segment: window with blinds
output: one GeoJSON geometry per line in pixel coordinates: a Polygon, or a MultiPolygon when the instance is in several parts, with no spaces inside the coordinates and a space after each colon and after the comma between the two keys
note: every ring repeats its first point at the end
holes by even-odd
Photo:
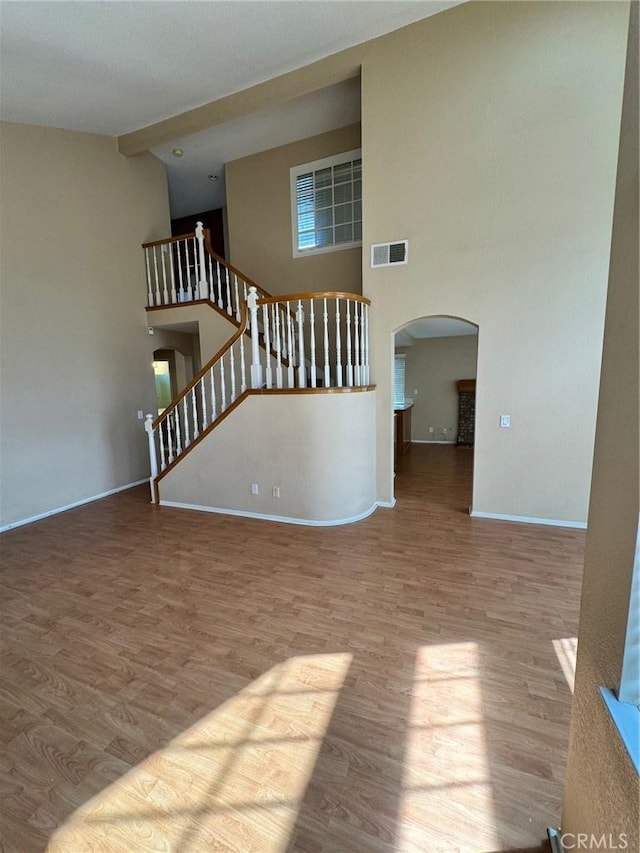
{"type": "Polygon", "coordinates": [[[404,404],[405,396],[405,372],[406,354],[395,354],[394,365],[393,386],[394,398],[394,408],[404,404]]]}
{"type": "Polygon", "coordinates": [[[362,177],[361,150],[356,150],[291,168],[291,188],[293,235],[293,256],[298,257],[321,252],[333,251],[361,245],[362,237],[362,177]]]}

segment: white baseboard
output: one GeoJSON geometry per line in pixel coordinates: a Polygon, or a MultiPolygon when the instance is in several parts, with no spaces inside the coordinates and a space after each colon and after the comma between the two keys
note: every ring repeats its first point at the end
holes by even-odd
{"type": "Polygon", "coordinates": [[[413,444],[421,444],[444,445],[457,445],[457,441],[450,441],[428,440],[414,440],[412,439],[410,443],[413,444]]]}
{"type": "Polygon", "coordinates": [[[378,507],[387,508],[392,508],[395,506],[396,502],[396,498],[395,497],[390,501],[378,501],[377,504],[378,507]]]}
{"type": "Polygon", "coordinates": [[[70,504],[47,511],[34,516],[10,523],[4,526],[0,527],[0,533],[41,520],[50,516],[58,514],[101,499],[117,493],[134,487],[149,482],[149,477],[133,482],[75,502],[70,504]]]}
{"type": "Polygon", "coordinates": [[[353,523],[366,518],[374,512],[379,504],[375,503],[368,509],[359,515],[342,519],[332,520],[314,520],[272,515],[247,511],[190,504],[178,502],[161,500],[159,505],[167,507],[191,510],[263,520],[291,524],[322,527],[343,525],[353,523]]]}
{"type": "Polygon", "coordinates": [[[469,515],[473,518],[479,518],[533,524],[580,529],[587,529],[587,522],[570,521],[544,518],[513,515],[493,513],[470,510],[469,515]]]}

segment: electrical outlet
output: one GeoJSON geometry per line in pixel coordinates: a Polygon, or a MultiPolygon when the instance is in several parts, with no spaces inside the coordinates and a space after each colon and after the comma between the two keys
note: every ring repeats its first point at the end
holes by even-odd
{"type": "Polygon", "coordinates": [[[500,427],[503,428],[510,428],[510,415],[508,414],[503,414],[501,415],[500,416],[500,427]]]}
{"type": "Polygon", "coordinates": [[[259,485],[256,483],[252,483],[251,486],[251,494],[254,495],[258,495],[259,493],[259,485]]]}
{"type": "Polygon", "coordinates": [[[142,420],[144,419],[144,415],[142,410],[137,410],[137,418],[138,420],[142,420]]]}
{"type": "Polygon", "coordinates": [[[274,485],[272,491],[272,496],[275,498],[280,498],[280,490],[279,486],[274,485]]]}
{"type": "Polygon", "coordinates": [[[429,433],[432,434],[434,433],[434,429],[431,425],[429,428],[429,433]]]}
{"type": "Polygon", "coordinates": [[[419,389],[415,388],[413,390],[413,395],[414,397],[418,396],[419,392],[419,389]]]}

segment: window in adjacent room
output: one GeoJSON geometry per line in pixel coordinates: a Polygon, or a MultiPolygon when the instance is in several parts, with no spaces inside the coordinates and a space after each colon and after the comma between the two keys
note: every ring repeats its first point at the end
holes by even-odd
{"type": "Polygon", "coordinates": [[[406,355],[396,353],[394,360],[393,393],[394,399],[394,407],[404,406],[405,398],[405,381],[406,359],[406,355]]]}
{"type": "Polygon", "coordinates": [[[362,241],[362,181],[361,150],[354,150],[349,152],[291,168],[291,189],[294,257],[298,257],[360,246],[362,241]]]}

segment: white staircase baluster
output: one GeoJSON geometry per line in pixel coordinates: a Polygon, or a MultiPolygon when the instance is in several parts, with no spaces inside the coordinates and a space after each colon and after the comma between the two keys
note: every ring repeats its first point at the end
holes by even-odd
{"type": "Polygon", "coordinates": [[[159,284],[159,276],[157,258],[157,251],[158,247],[154,245],[153,250],[154,265],[155,281],[155,287],[156,305],[161,305],[161,296],[159,284]]]}
{"type": "Polygon", "coordinates": [[[171,284],[171,302],[175,304],[177,301],[177,297],[175,279],[174,263],[173,254],[173,243],[168,243],[169,257],[170,278],[171,284]]]}
{"type": "Polygon", "coordinates": [[[283,387],[282,352],[282,346],[280,330],[280,308],[279,304],[273,304],[273,323],[275,338],[276,362],[276,387],[280,389],[283,387]]]}
{"type": "Polygon", "coordinates": [[[360,320],[359,303],[354,300],[354,381],[356,386],[361,386],[361,374],[360,359],[361,355],[360,340],[360,320]]]}
{"type": "Polygon", "coordinates": [[[346,299],[346,344],[347,356],[346,379],[346,383],[347,387],[353,387],[353,376],[352,353],[351,319],[350,314],[350,300],[346,299]]]}
{"type": "Polygon", "coordinates": [[[167,430],[167,434],[168,464],[172,463],[174,458],[173,447],[172,433],[171,420],[171,415],[170,413],[162,423],[166,424],[167,430]]]}
{"type": "Polygon", "coordinates": [[[212,263],[212,259],[210,255],[208,257],[209,281],[210,284],[209,299],[215,303],[216,299],[215,292],[215,282],[212,263]]]}
{"type": "Polygon", "coordinates": [[[248,293],[248,290],[246,281],[242,280],[243,282],[243,301],[246,301],[248,293]]]}
{"type": "Polygon", "coordinates": [[[226,299],[227,303],[226,308],[228,315],[232,315],[233,313],[231,299],[230,278],[229,273],[229,269],[225,266],[226,292],[226,299]]]}
{"type": "Polygon", "coordinates": [[[301,300],[298,300],[298,307],[296,312],[296,316],[298,335],[298,384],[300,388],[306,388],[306,369],[305,360],[304,337],[304,313],[301,300]]]}
{"type": "Polygon", "coordinates": [[[331,379],[329,357],[329,344],[328,321],[328,310],[327,299],[323,298],[323,336],[324,358],[324,376],[323,381],[324,387],[330,387],[331,383],[331,379]]]}
{"type": "Polygon", "coordinates": [[[365,345],[364,356],[364,369],[363,384],[368,386],[370,377],[369,364],[369,307],[366,303],[364,306],[364,341],[365,345]]]}
{"type": "Polygon", "coordinates": [[[202,430],[206,429],[208,424],[207,415],[207,411],[206,396],[205,387],[206,385],[204,376],[200,381],[201,410],[202,414],[202,430]]]}
{"type": "Polygon", "coordinates": [[[341,336],[340,319],[340,300],[336,297],[336,377],[336,387],[342,387],[343,383],[342,366],[341,336]]]}
{"type": "Polygon", "coordinates": [[[262,386],[262,367],[260,359],[260,351],[258,322],[257,289],[253,286],[249,288],[249,295],[247,301],[248,308],[250,316],[251,342],[252,347],[251,360],[251,386],[253,390],[262,386]]]}
{"type": "Polygon", "coordinates": [[[192,292],[192,298],[195,300],[200,299],[199,294],[198,279],[199,275],[197,257],[197,243],[195,235],[191,240],[193,263],[193,273],[190,277],[190,280],[192,292]]]}
{"type": "Polygon", "coordinates": [[[230,402],[234,402],[236,398],[236,386],[235,363],[234,344],[230,348],[229,352],[230,358],[230,379],[231,391],[230,402]]]}
{"type": "Polygon", "coordinates": [[[292,317],[291,304],[288,300],[285,304],[286,309],[287,329],[287,349],[288,367],[287,371],[288,383],[288,387],[291,388],[295,387],[294,361],[293,346],[293,335],[292,328],[293,328],[292,317]]]}
{"type": "Polygon", "coordinates": [[[268,303],[264,303],[262,307],[263,309],[263,324],[264,344],[266,355],[265,380],[266,388],[271,389],[273,385],[273,375],[271,361],[271,349],[269,307],[268,303]]]}
{"type": "Polygon", "coordinates": [[[222,309],[224,308],[222,289],[222,282],[221,267],[220,262],[216,260],[217,282],[217,303],[219,308],[222,309]]]}
{"type": "Polygon", "coordinates": [[[163,291],[164,303],[167,304],[169,303],[169,294],[167,284],[167,277],[165,260],[167,249],[167,245],[161,245],[161,263],[163,283],[163,291]]]}
{"type": "Polygon", "coordinates": [[[179,404],[173,411],[174,418],[175,434],[175,457],[179,456],[182,452],[181,431],[180,425],[179,404]]]}
{"type": "Polygon", "coordinates": [[[166,421],[161,421],[158,427],[158,431],[160,454],[160,469],[164,470],[166,466],[166,459],[164,442],[163,427],[166,421]]]}
{"type": "Polygon", "coordinates": [[[204,232],[203,223],[199,221],[196,225],[196,238],[198,243],[199,275],[199,298],[205,300],[209,298],[209,289],[206,274],[205,249],[204,232]]]}
{"type": "Polygon", "coordinates": [[[312,388],[317,388],[317,383],[316,353],[315,332],[314,299],[310,299],[310,304],[310,379],[312,388]]]}
{"type": "Polygon", "coordinates": [[[196,388],[195,386],[191,389],[192,407],[193,429],[193,440],[195,440],[199,434],[198,421],[198,416],[196,400],[196,388]]]}
{"type": "Polygon", "coordinates": [[[226,385],[225,376],[224,353],[220,358],[220,394],[221,400],[220,409],[221,415],[226,409],[226,385]]]}
{"type": "Polygon", "coordinates": [[[211,366],[210,373],[210,381],[211,403],[211,422],[213,423],[216,419],[217,415],[216,408],[216,395],[215,386],[214,365],[211,366]]]}
{"type": "Polygon", "coordinates": [[[184,425],[184,431],[183,440],[185,449],[189,446],[190,442],[190,435],[188,413],[187,400],[187,396],[185,396],[182,401],[183,405],[184,425]]]}
{"type": "Polygon", "coordinates": [[[244,340],[245,336],[245,332],[243,331],[239,338],[240,344],[240,359],[241,381],[241,393],[243,393],[247,390],[246,377],[245,350],[244,340]]]}
{"type": "Polygon", "coordinates": [[[240,322],[241,317],[239,296],[238,277],[234,272],[234,284],[235,306],[235,311],[236,321],[240,322]]]}
{"type": "Polygon", "coordinates": [[[177,300],[181,302],[185,300],[185,294],[183,282],[183,274],[181,252],[181,243],[184,241],[180,241],[176,243],[176,247],[178,272],[179,289],[178,298],[177,300]]]}
{"type": "Polygon", "coordinates": [[[149,248],[145,248],[145,257],[147,278],[148,292],[148,306],[152,308],[154,304],[153,299],[152,281],[151,277],[149,259],[149,248]]]}
{"type": "Polygon", "coordinates": [[[145,416],[145,421],[144,426],[148,436],[150,463],[150,479],[151,501],[155,503],[155,498],[153,482],[158,473],[158,469],[155,438],[153,427],[153,417],[150,413],[145,416]]]}

